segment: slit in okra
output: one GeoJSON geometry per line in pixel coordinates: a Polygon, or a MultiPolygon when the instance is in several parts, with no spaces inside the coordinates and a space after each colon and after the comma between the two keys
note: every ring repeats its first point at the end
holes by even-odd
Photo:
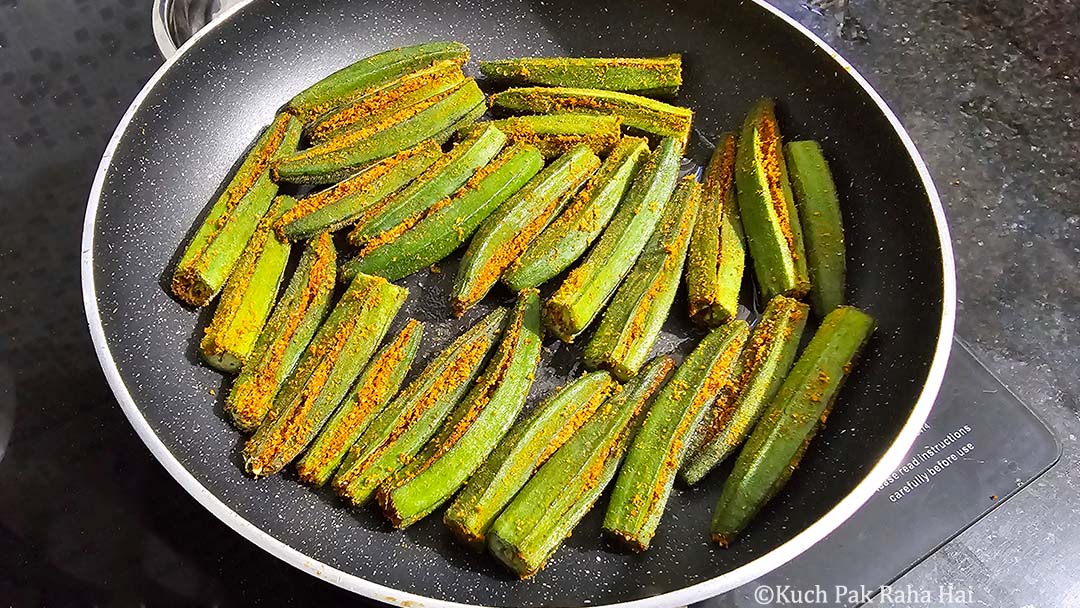
{"type": "Polygon", "coordinates": [[[672,54],[662,57],[640,58],[590,58],[556,57],[517,58],[492,61],[481,61],[479,65],[481,73],[487,78],[516,85],[541,85],[553,87],[575,87],[600,89],[645,95],[668,96],[676,94],[682,83],[682,63],[680,54],[672,54]]]}
{"type": "Polygon", "coordinates": [[[481,123],[464,130],[460,134],[467,136],[489,125],[497,127],[506,134],[510,141],[532,144],[538,148],[546,159],[552,159],[568,152],[579,145],[585,145],[598,155],[608,155],[620,139],[621,118],[614,116],[597,116],[582,114],[542,114],[507,118],[481,123]]]}

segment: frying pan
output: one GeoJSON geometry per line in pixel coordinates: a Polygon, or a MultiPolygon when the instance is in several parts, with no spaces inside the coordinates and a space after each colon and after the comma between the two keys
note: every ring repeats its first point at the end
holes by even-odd
{"type": "MultiPolygon", "coordinates": [[[[178,482],[225,523],[264,549],[305,571],[371,598],[399,605],[681,606],[732,589],[792,559],[846,520],[899,464],[929,413],[942,377],[952,336],[955,293],[952,256],[942,209],[926,168],[896,118],[863,78],[820,40],[764,2],[697,0],[670,4],[659,2],[524,0],[453,4],[430,0],[381,3],[352,0],[245,2],[199,33],[159,70],[129,107],[106,151],[88,202],[82,262],[85,307],[99,359],[117,399],[140,437],[178,482]],[[778,97],[784,136],[821,140],[832,165],[843,203],[848,242],[850,301],[874,314],[880,326],[828,422],[785,490],[758,517],[742,539],[725,551],[707,541],[708,516],[729,466],[716,471],[698,490],[676,489],[651,550],[634,556],[609,549],[597,533],[605,497],[535,580],[517,581],[484,555],[473,555],[452,544],[436,515],[403,532],[394,532],[370,509],[346,509],[328,493],[311,491],[286,475],[255,481],[241,473],[238,436],[222,417],[221,402],[227,383],[197,361],[195,335],[208,313],[187,309],[169,297],[162,285],[176,252],[245,149],[286,99],[315,80],[361,57],[390,47],[437,39],[461,39],[481,58],[544,54],[649,56],[681,50],[685,57],[685,85],[679,101],[694,108],[699,142],[736,127],[753,100],[765,95],[778,97]]],[[[466,319],[448,322],[447,297],[454,257],[440,275],[424,272],[404,281],[412,293],[403,313],[428,322],[427,354],[438,348],[491,306],[510,299],[499,291],[466,319]]],[[[550,341],[530,402],[579,371],[580,352],[550,341]]],[[[697,331],[681,323],[681,296],[657,349],[684,353],[697,331]]],[[[690,156],[708,153],[698,144],[690,156]]]]}

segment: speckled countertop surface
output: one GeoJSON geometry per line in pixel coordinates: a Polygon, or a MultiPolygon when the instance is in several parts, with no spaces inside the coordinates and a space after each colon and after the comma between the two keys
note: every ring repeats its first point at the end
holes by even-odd
{"type": "MultiPolygon", "coordinates": [[[[65,605],[78,598],[105,605],[235,603],[306,596],[325,603],[349,597],[256,551],[205,512],[173,483],[127,426],[98,369],[82,316],[77,259],[84,204],[99,156],[127,104],[160,63],[150,29],[148,3],[135,0],[0,0],[0,198],[5,236],[0,245],[0,447],[0,493],[0,603],[65,605]]],[[[856,66],[892,105],[925,157],[946,205],[956,251],[960,300],[958,330],[984,362],[1046,421],[1065,447],[1061,462],[1046,475],[905,576],[901,583],[930,588],[949,583],[973,588],[972,606],[1074,606],[1080,603],[1080,580],[1075,574],[1075,557],[1080,551],[1080,372],[1080,132],[1080,4],[1066,0],[936,0],[850,1],[845,10],[833,3],[777,1],[777,5],[826,39],[856,66]]]]}

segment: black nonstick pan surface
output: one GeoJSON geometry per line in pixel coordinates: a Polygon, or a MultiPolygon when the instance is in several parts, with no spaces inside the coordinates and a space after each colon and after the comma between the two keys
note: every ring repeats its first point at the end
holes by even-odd
{"type": "MultiPolygon", "coordinates": [[[[503,0],[479,3],[402,0],[389,4],[354,0],[256,0],[243,5],[191,41],[154,76],[123,119],[103,159],[87,211],[82,263],[87,316],[104,371],[133,426],[170,473],[210,511],[261,547],[314,575],[381,601],[404,605],[474,604],[524,606],[681,605],[725,591],[779,566],[835,528],[869,497],[902,458],[933,404],[951,341],[955,293],[947,231],[930,177],[903,130],[875,93],[831,50],[766,5],[751,1],[623,2],[503,0]],[[209,313],[182,307],[163,287],[176,252],[245,149],[283,103],[307,85],[356,59],[387,48],[436,39],[460,39],[478,59],[540,54],[645,56],[683,52],[685,84],[678,101],[695,109],[697,140],[688,152],[696,161],[708,156],[708,140],[739,125],[747,108],[760,96],[776,96],[784,137],[820,139],[831,163],[841,195],[847,232],[850,300],[878,318],[879,328],[833,413],[790,483],[732,548],[720,549],[707,540],[709,515],[728,467],[720,468],[696,490],[676,488],[652,548],[641,556],[621,553],[604,544],[598,531],[605,496],[540,574],[528,582],[510,577],[488,556],[469,553],[451,542],[437,514],[403,532],[393,531],[373,509],[348,509],[328,492],[313,492],[287,474],[256,481],[243,474],[239,456],[241,438],[221,415],[228,380],[198,362],[195,346],[209,313]]],[[[397,325],[413,315],[429,325],[422,356],[437,350],[490,307],[510,301],[510,293],[497,290],[463,320],[450,320],[447,295],[457,261],[453,255],[438,274],[423,272],[401,282],[412,290],[397,325]]],[[[529,403],[580,372],[580,352],[550,339],[529,403]]],[[[657,350],[683,353],[701,333],[684,322],[685,300],[681,294],[657,350]]],[[[744,292],[750,316],[755,306],[749,284],[744,292]]]]}

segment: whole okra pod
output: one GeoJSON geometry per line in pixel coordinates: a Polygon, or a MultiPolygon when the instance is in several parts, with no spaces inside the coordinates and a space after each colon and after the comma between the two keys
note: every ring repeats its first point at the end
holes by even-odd
{"type": "Polygon", "coordinates": [[[669,313],[681,278],[690,238],[698,211],[701,188],[694,176],[689,175],[682,179],[666,206],[659,225],[624,282],[618,289],[611,303],[605,311],[598,328],[585,348],[584,357],[586,367],[607,369],[622,381],[634,376],[646,360],[660,334],[661,328],[669,313]]]}
{"type": "Polygon", "coordinates": [[[441,147],[431,139],[372,164],[340,183],[299,200],[297,204],[278,221],[277,230],[284,237],[290,240],[303,240],[324,231],[335,231],[385,206],[388,198],[439,160],[442,155],[441,147]]]}
{"type": "Polygon", "coordinates": [[[620,201],[629,189],[632,178],[636,175],[649,148],[644,138],[624,137],[618,144],[582,190],[575,196],[562,214],[547,227],[503,275],[502,280],[511,289],[515,291],[537,286],[556,276],[575,262],[596,239],[611,219],[620,201]]]}
{"type": "Polygon", "coordinates": [[[797,141],[786,144],[784,150],[805,241],[807,267],[811,286],[809,298],[814,313],[820,318],[843,303],[845,299],[846,261],[842,216],[834,182],[827,162],[818,143],[813,141],[797,141]]]}
{"type": "Polygon", "coordinates": [[[657,397],[630,447],[620,472],[606,512],[603,527],[606,532],[634,551],[647,550],[662,517],[677,472],[692,434],[708,405],[729,376],[748,334],[747,324],[739,319],[712,330],[685,359],[657,397]]]}
{"type": "Polygon", "coordinates": [[[450,254],[468,239],[488,216],[543,168],[543,159],[535,147],[522,144],[514,144],[506,149],[490,163],[476,172],[445,204],[436,205],[416,220],[403,222],[366,242],[356,257],[346,263],[341,270],[342,276],[351,276],[359,272],[379,275],[391,280],[396,280],[428,267],[450,254]]]}
{"type": "Polygon", "coordinates": [[[873,331],[874,321],[869,315],[853,307],[841,306],[829,313],[797,361],[740,452],[731,475],[726,480],[714,513],[711,538],[723,546],[730,544],[769,500],[777,494],[797,467],[809,444],[833,407],[839,390],[849,373],[856,358],[873,331]]]}
{"type": "Polygon", "coordinates": [[[392,49],[367,57],[333,73],[314,84],[292,98],[286,107],[287,111],[306,123],[312,121],[327,112],[369,94],[374,90],[407,74],[427,67],[439,61],[449,61],[461,66],[469,59],[468,47],[460,43],[439,41],[392,49]]]}
{"type": "Polygon", "coordinates": [[[697,323],[708,326],[719,325],[736,316],[745,263],[745,252],[735,191],[734,172],[736,152],[736,137],[730,133],[721,136],[705,172],[701,206],[691,239],[686,272],[686,279],[690,316],[697,323]]]}
{"type": "Polygon", "coordinates": [[[515,424],[506,436],[470,479],[446,511],[444,522],[458,541],[475,550],[483,549],[488,529],[497,517],[540,466],[590,419],[602,403],[619,389],[618,383],[605,370],[588,373],[567,385],[548,398],[529,416],[515,424]]]}
{"type": "Polygon", "coordinates": [[[561,340],[569,342],[589,325],[610,298],[630,270],[653,233],[665,206],[676,185],[680,160],[680,147],[675,140],[669,138],[664,140],[648,158],[620,203],[613,218],[583,262],[572,271],[545,305],[545,323],[561,340]]]}
{"type": "Polygon", "coordinates": [[[214,368],[227,373],[236,373],[249,356],[262,329],[273,308],[289,257],[291,247],[289,243],[278,238],[273,229],[274,224],[296,201],[292,197],[282,196],[276,199],[252,236],[225,286],[210,324],[205,329],[199,348],[203,359],[214,368]]]}
{"type": "Polygon", "coordinates": [[[542,114],[506,118],[474,125],[461,132],[466,136],[490,125],[498,128],[505,133],[511,142],[520,142],[535,145],[546,159],[552,159],[568,152],[579,145],[585,145],[598,155],[608,155],[620,139],[621,118],[614,116],[596,116],[581,114],[542,114]]]}
{"type": "Polygon", "coordinates": [[[586,88],[552,87],[526,87],[508,89],[490,96],[492,107],[511,112],[553,114],[575,113],[620,116],[624,127],[660,138],[667,137],[675,138],[680,143],[680,153],[689,136],[694,112],[687,108],[675,106],[648,98],[620,92],[586,88]]]}
{"type": "Polygon", "coordinates": [[[332,481],[332,486],[339,495],[355,505],[364,504],[371,498],[380,484],[412,460],[433,435],[454,406],[461,400],[476,378],[503,329],[507,315],[506,309],[497,308],[446,347],[403,392],[387,405],[350,449],[332,481]]]}
{"type": "Polygon", "coordinates": [[[288,115],[282,114],[264,131],[188,243],[174,271],[171,281],[171,292],[183,301],[194,306],[204,306],[221,290],[255,231],[260,219],[266,214],[278,190],[277,184],[270,179],[270,166],[275,160],[293,153],[300,139],[301,123],[288,115]]]}
{"type": "Polygon", "coordinates": [[[801,299],[810,289],[802,232],[789,182],[773,100],[765,99],[755,105],[745,120],[737,149],[735,174],[741,218],[761,295],[766,301],[779,294],[801,299]]]}
{"type": "Polygon", "coordinates": [[[488,535],[488,547],[497,559],[522,578],[527,578],[538,572],[585,515],[614,476],[628,444],[635,435],[641,418],[650,400],[664,382],[674,365],[670,357],[660,357],[649,363],[641,373],[617,394],[606,401],[589,421],[541,467],[493,524],[488,535]]]}
{"type": "Polygon", "coordinates": [[[336,277],[336,253],[331,237],[324,233],[307,243],[289,283],[260,334],[251,353],[233,384],[225,404],[225,410],[238,428],[246,433],[255,430],[271,407],[273,400],[286,376],[291,372],[317,330],[328,309],[336,277]]]}
{"type": "Polygon", "coordinates": [[[554,218],[569,200],[600,165],[600,159],[585,146],[579,146],[550,164],[504,203],[479,226],[461,261],[451,297],[454,312],[459,316],[482,299],[510,265],[554,218]]]}
{"type": "Polygon", "coordinates": [[[473,80],[469,79],[450,89],[391,115],[378,122],[350,131],[284,158],[275,163],[273,171],[278,180],[293,183],[333,183],[353,173],[367,163],[386,157],[418,144],[427,139],[437,138],[449,127],[484,103],[484,96],[473,80]]]}
{"type": "Polygon", "coordinates": [[[404,528],[424,517],[444,503],[466,482],[502,439],[521,411],[534,379],[540,356],[542,337],[539,296],[535,289],[520,294],[496,352],[471,390],[443,424],[437,436],[406,466],[394,474],[381,485],[376,495],[383,512],[396,528],[404,528]]]}
{"type": "Polygon", "coordinates": [[[416,224],[437,205],[442,204],[480,169],[494,158],[506,143],[506,136],[496,128],[489,127],[477,132],[474,136],[457,143],[451,151],[443,156],[407,187],[389,199],[385,205],[371,209],[359,219],[354,230],[349,235],[350,243],[361,247],[368,241],[399,226],[416,224]]]}
{"type": "Polygon", "coordinates": [[[515,85],[540,85],[556,87],[575,87],[600,89],[648,95],[667,96],[676,94],[682,83],[682,66],[680,53],[661,57],[641,58],[591,58],[551,57],[519,58],[480,62],[480,71],[485,77],[515,85]]]}
{"type": "Polygon", "coordinates": [[[278,393],[262,425],[243,447],[246,469],[256,477],[278,472],[304,450],[338,406],[384,336],[390,324],[406,298],[409,292],[378,277],[357,275],[318,331],[296,367],[278,393]]]}
{"type": "Polygon", "coordinates": [[[423,332],[423,324],[411,318],[395,339],[380,350],[370,361],[352,390],[296,465],[297,474],[301,481],[316,486],[324,485],[343,460],[348,450],[397,392],[409,370],[417,352],[423,332]]]}
{"type": "Polygon", "coordinates": [[[777,296],[767,304],[761,317],[755,326],[730,378],[723,386],[695,431],[679,474],[680,479],[689,485],[696,484],[716,466],[736,450],[750,432],[764,408],[773,397],[791,366],[798,348],[808,315],[808,305],[783,296],[777,296]]]}

